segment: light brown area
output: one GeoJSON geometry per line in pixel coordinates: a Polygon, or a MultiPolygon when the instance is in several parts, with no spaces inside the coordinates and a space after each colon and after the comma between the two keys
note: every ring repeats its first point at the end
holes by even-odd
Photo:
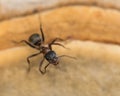
{"type": "MultiPolygon", "coordinates": [[[[0,14],[0,19],[5,19],[11,17],[21,16],[22,17],[15,18],[8,20],[0,22],[0,57],[0,96],[120,96],[120,82],[119,84],[120,78],[120,48],[118,45],[106,44],[109,43],[120,44],[119,33],[120,35],[120,14],[118,10],[101,8],[97,6],[91,6],[88,3],[92,4],[105,5],[105,7],[119,8],[119,0],[112,2],[113,0],[68,0],[53,0],[54,4],[52,3],[47,5],[46,1],[44,0],[42,7],[38,3],[38,6],[29,6],[31,7],[26,6],[26,0],[23,5],[24,6],[19,5],[16,9],[10,9],[5,6],[0,6],[0,14]],[[47,70],[47,73],[44,75],[40,74],[39,69],[38,71],[39,63],[42,59],[42,55],[31,59],[31,69],[30,73],[27,73],[28,64],[26,60],[27,56],[38,52],[27,46],[20,46],[12,42],[12,40],[17,41],[23,40],[23,39],[27,40],[30,35],[34,33],[39,33],[39,25],[42,21],[43,29],[45,34],[46,40],[46,44],[55,37],[59,37],[65,39],[71,39],[62,43],[70,50],[68,50],[54,45],[54,49],[58,56],[64,54],[76,57],[77,61],[69,58],[62,58],[59,65],[57,66],[50,65],[47,70]],[[39,10],[43,10],[45,11],[27,16],[29,13],[41,11],[39,10]],[[82,40],[84,41],[72,41],[73,39],[82,40]],[[39,16],[41,17],[41,21],[38,20],[39,16]],[[83,7],[82,5],[79,5],[83,3],[83,2],[85,2],[83,7]],[[96,43],[91,41],[98,41],[96,43]],[[64,7],[58,8],[63,5],[64,7]],[[4,8],[5,13],[2,11],[4,8]],[[59,1],[56,4],[55,1],[59,1]],[[87,4],[90,6],[85,6],[87,4]],[[18,7],[20,9],[18,12],[18,7]],[[24,8],[29,8],[25,10],[24,8]],[[24,10],[20,10],[23,8],[24,10]],[[43,9],[47,9],[46,11],[43,9]],[[104,43],[97,43],[102,42],[104,43]]],[[[44,67],[46,63],[48,62],[44,62],[44,67]]],[[[6,0],[2,0],[5,2],[6,0]]],[[[10,7],[16,7],[12,6],[10,7]]]]}
{"type": "Polygon", "coordinates": [[[0,25],[0,45],[1,43],[0,49],[4,49],[16,46],[11,40],[18,41],[25,39],[27,40],[29,36],[33,33],[39,32],[39,23],[42,22],[43,28],[46,38],[46,42],[47,42],[54,38],[59,37],[65,39],[69,39],[67,38],[73,39],[86,40],[90,40],[104,42],[114,43],[119,44],[120,42],[119,33],[120,35],[119,27],[120,29],[120,23],[117,21],[120,21],[120,15],[119,11],[106,9],[107,10],[101,9],[103,8],[80,6],[74,6],[70,7],[64,7],[42,13],[38,15],[38,14],[33,15],[24,17],[22,18],[17,18],[1,22],[0,25]],[[41,16],[41,21],[38,20],[39,16],[41,16]]]}
{"type": "Polygon", "coordinates": [[[98,7],[107,8],[119,10],[120,8],[120,1],[118,0],[113,1],[115,0],[48,0],[50,1],[42,0],[23,0],[25,1],[21,0],[1,0],[0,3],[0,20],[10,19],[12,18],[19,17],[32,14],[35,13],[44,11],[58,8],[65,6],[81,5],[90,6],[94,6],[98,7]]]}
{"type": "MultiPolygon", "coordinates": [[[[120,82],[119,84],[120,78],[120,63],[120,58],[119,60],[120,54],[120,47],[118,46],[108,45],[104,44],[100,44],[92,42],[74,41],[64,44],[71,50],[67,50],[60,47],[54,47],[54,49],[57,53],[58,55],[65,54],[69,54],[69,55],[77,57],[77,60],[73,60],[68,58],[62,58],[60,64],[56,67],[52,65],[48,67],[47,72],[45,75],[41,75],[38,70],[39,61],[40,61],[42,56],[31,59],[32,65],[32,67],[30,73],[27,73],[27,68],[28,68],[26,60],[26,56],[29,54],[35,53],[30,48],[26,47],[22,47],[10,49],[2,52],[0,52],[0,62],[4,62],[3,63],[2,67],[0,67],[0,77],[2,77],[0,81],[0,96],[53,96],[62,96],[60,95],[69,96],[119,96],[120,94],[119,87],[120,89],[120,82]],[[6,59],[7,57],[7,61],[5,61],[6,59]],[[4,56],[2,57],[3,54],[4,56]]],[[[44,66],[46,63],[45,61],[44,66]]]]}

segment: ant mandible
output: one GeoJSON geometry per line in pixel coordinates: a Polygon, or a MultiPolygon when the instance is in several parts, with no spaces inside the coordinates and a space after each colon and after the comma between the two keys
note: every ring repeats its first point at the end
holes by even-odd
{"type": "Polygon", "coordinates": [[[30,70],[30,58],[31,58],[40,54],[44,54],[42,55],[44,56],[39,65],[39,71],[43,74],[47,73],[46,72],[47,67],[51,64],[55,65],[55,67],[58,63],[59,65],[59,59],[62,57],[67,57],[75,59],[76,58],[66,55],[57,56],[55,51],[52,49],[52,45],[56,45],[61,46],[65,48],[64,45],[61,44],[55,41],[62,41],[64,40],[60,38],[56,38],[52,40],[49,44],[47,44],[48,46],[46,47],[44,43],[45,41],[44,33],[43,32],[42,25],[40,22],[40,28],[41,36],[37,33],[32,34],[29,38],[28,41],[24,40],[20,41],[19,43],[23,42],[30,46],[31,47],[37,50],[39,50],[39,52],[35,54],[33,54],[27,57],[27,61],[29,66],[28,69],[29,72],[30,70]],[[41,70],[42,65],[45,59],[49,62],[48,63],[44,68],[44,71],[41,70]]]}

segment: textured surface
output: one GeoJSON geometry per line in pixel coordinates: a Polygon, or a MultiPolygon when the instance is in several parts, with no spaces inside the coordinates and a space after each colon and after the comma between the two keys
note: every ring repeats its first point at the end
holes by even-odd
{"type": "Polygon", "coordinates": [[[59,55],[62,54],[68,54],[77,57],[77,60],[74,60],[66,58],[62,58],[60,63],[57,67],[53,66],[52,65],[48,67],[47,73],[45,75],[41,75],[38,70],[38,66],[39,62],[41,59],[41,57],[37,57],[32,59],[32,68],[30,73],[29,74],[26,72],[27,68],[26,56],[34,51],[29,48],[27,47],[22,47],[11,49],[4,51],[4,55],[5,53],[9,54],[5,57],[2,57],[3,53],[2,52],[0,53],[1,59],[0,57],[0,62],[3,62],[4,64],[0,69],[0,75],[1,79],[0,86],[0,96],[49,96],[62,96],[60,95],[69,96],[120,96],[120,90],[119,92],[120,85],[119,80],[120,82],[120,59],[119,61],[120,53],[120,47],[118,46],[109,45],[93,43],[94,42],[87,42],[76,41],[72,42],[68,42],[65,47],[71,48],[70,50],[62,49],[64,48],[56,47],[54,48],[59,55]],[[5,58],[8,58],[8,61],[5,61],[5,58]],[[9,61],[9,65],[7,65],[8,63],[9,61]]]}
{"type": "MultiPolygon", "coordinates": [[[[117,45],[111,45],[86,41],[70,41],[64,42],[66,47],[70,48],[70,51],[56,46],[55,48],[54,48],[58,55],[67,54],[78,58],[74,60],[67,58],[62,58],[60,64],[57,66],[49,66],[45,75],[41,75],[38,70],[39,63],[43,56],[34,57],[36,58],[31,59],[31,69],[30,73],[27,73],[28,66],[26,61],[26,57],[33,53],[37,52],[26,46],[22,47],[10,48],[19,45],[13,43],[12,40],[19,41],[23,39],[27,39],[31,34],[39,31],[38,13],[27,16],[24,16],[33,12],[42,10],[44,12],[40,13],[44,31],[46,38],[46,42],[50,41],[53,38],[57,37],[74,39],[99,41],[104,42],[115,43],[119,44],[120,42],[119,36],[120,32],[120,23],[117,21],[120,21],[120,15],[119,10],[111,9],[109,8],[115,8],[119,9],[119,0],[50,0],[46,4],[45,0],[29,0],[25,0],[23,3],[22,0],[0,0],[0,20],[2,20],[10,17],[14,17],[22,15],[22,17],[14,18],[0,22],[0,75],[0,96],[120,96],[120,58],[120,47],[117,45]],[[99,8],[103,6],[108,8],[99,8]],[[84,6],[80,6],[83,4],[84,2],[84,6]],[[96,5],[100,5],[99,7],[96,5]]],[[[44,65],[48,62],[44,62],[44,65]]]]}
{"type": "Polygon", "coordinates": [[[110,8],[120,9],[120,3],[119,5],[120,1],[118,0],[113,1],[115,0],[51,0],[47,1],[45,0],[23,0],[25,1],[21,0],[0,0],[0,20],[6,19],[9,18],[13,18],[13,17],[26,15],[34,13],[36,11],[50,10],[51,8],[55,9],[54,8],[62,7],[60,6],[64,6],[68,5],[66,6],[79,5],[89,5],[98,6],[110,8]]]}
{"type": "MultiPolygon", "coordinates": [[[[114,43],[118,43],[119,45],[120,41],[119,35],[120,33],[120,23],[117,21],[120,21],[120,15],[119,11],[107,9],[103,10],[105,9],[94,7],[88,6],[72,6],[70,7],[64,7],[49,11],[45,12],[44,12],[40,14],[44,32],[45,33],[47,42],[53,38],[58,37],[65,39],[65,38],[69,38],[83,40],[89,40],[105,42],[114,43]]],[[[35,15],[26,16],[22,18],[17,18],[10,20],[4,21],[0,23],[0,44],[2,44],[2,46],[0,46],[0,49],[2,49],[14,46],[16,45],[11,42],[12,40],[19,41],[23,39],[28,39],[29,36],[33,33],[39,32],[39,26],[40,22],[38,18],[39,18],[39,14],[35,14],[35,15]]]]}

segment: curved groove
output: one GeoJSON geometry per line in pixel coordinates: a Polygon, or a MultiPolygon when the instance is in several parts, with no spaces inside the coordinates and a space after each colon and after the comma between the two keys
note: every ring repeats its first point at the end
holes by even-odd
{"type": "Polygon", "coordinates": [[[16,17],[17,19],[17,17],[21,17],[30,15],[40,13],[38,12],[43,12],[56,9],[59,8],[63,7],[67,6],[65,7],[72,6],[86,6],[93,7],[97,7],[105,9],[117,10],[118,12],[120,9],[120,8],[118,8],[114,6],[107,6],[103,4],[101,4],[97,2],[87,2],[89,3],[81,2],[76,2],[72,3],[59,3],[54,6],[43,8],[42,7],[40,8],[33,9],[32,11],[28,10],[23,13],[22,12],[20,16],[20,14],[16,15],[16,14],[13,16],[8,17],[4,19],[1,19],[0,21],[12,19],[16,17]]]}

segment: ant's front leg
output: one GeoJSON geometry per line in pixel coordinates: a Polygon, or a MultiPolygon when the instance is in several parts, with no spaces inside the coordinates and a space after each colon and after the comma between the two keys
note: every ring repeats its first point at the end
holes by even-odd
{"type": "Polygon", "coordinates": [[[47,67],[51,64],[49,63],[44,67],[44,71],[41,70],[42,65],[45,59],[44,57],[40,63],[39,67],[39,71],[42,72],[40,73],[44,75],[46,72],[47,67]]]}
{"type": "Polygon", "coordinates": [[[40,51],[39,53],[33,54],[27,57],[28,67],[28,73],[30,70],[30,58],[31,58],[40,54],[42,53],[40,51]]]}
{"type": "Polygon", "coordinates": [[[41,69],[43,63],[45,59],[46,58],[43,58],[39,65],[39,70],[43,75],[44,73],[41,69]]]}
{"type": "Polygon", "coordinates": [[[46,72],[47,67],[51,64],[49,62],[44,68],[44,73],[42,70],[42,74],[45,74],[46,72]]]}

